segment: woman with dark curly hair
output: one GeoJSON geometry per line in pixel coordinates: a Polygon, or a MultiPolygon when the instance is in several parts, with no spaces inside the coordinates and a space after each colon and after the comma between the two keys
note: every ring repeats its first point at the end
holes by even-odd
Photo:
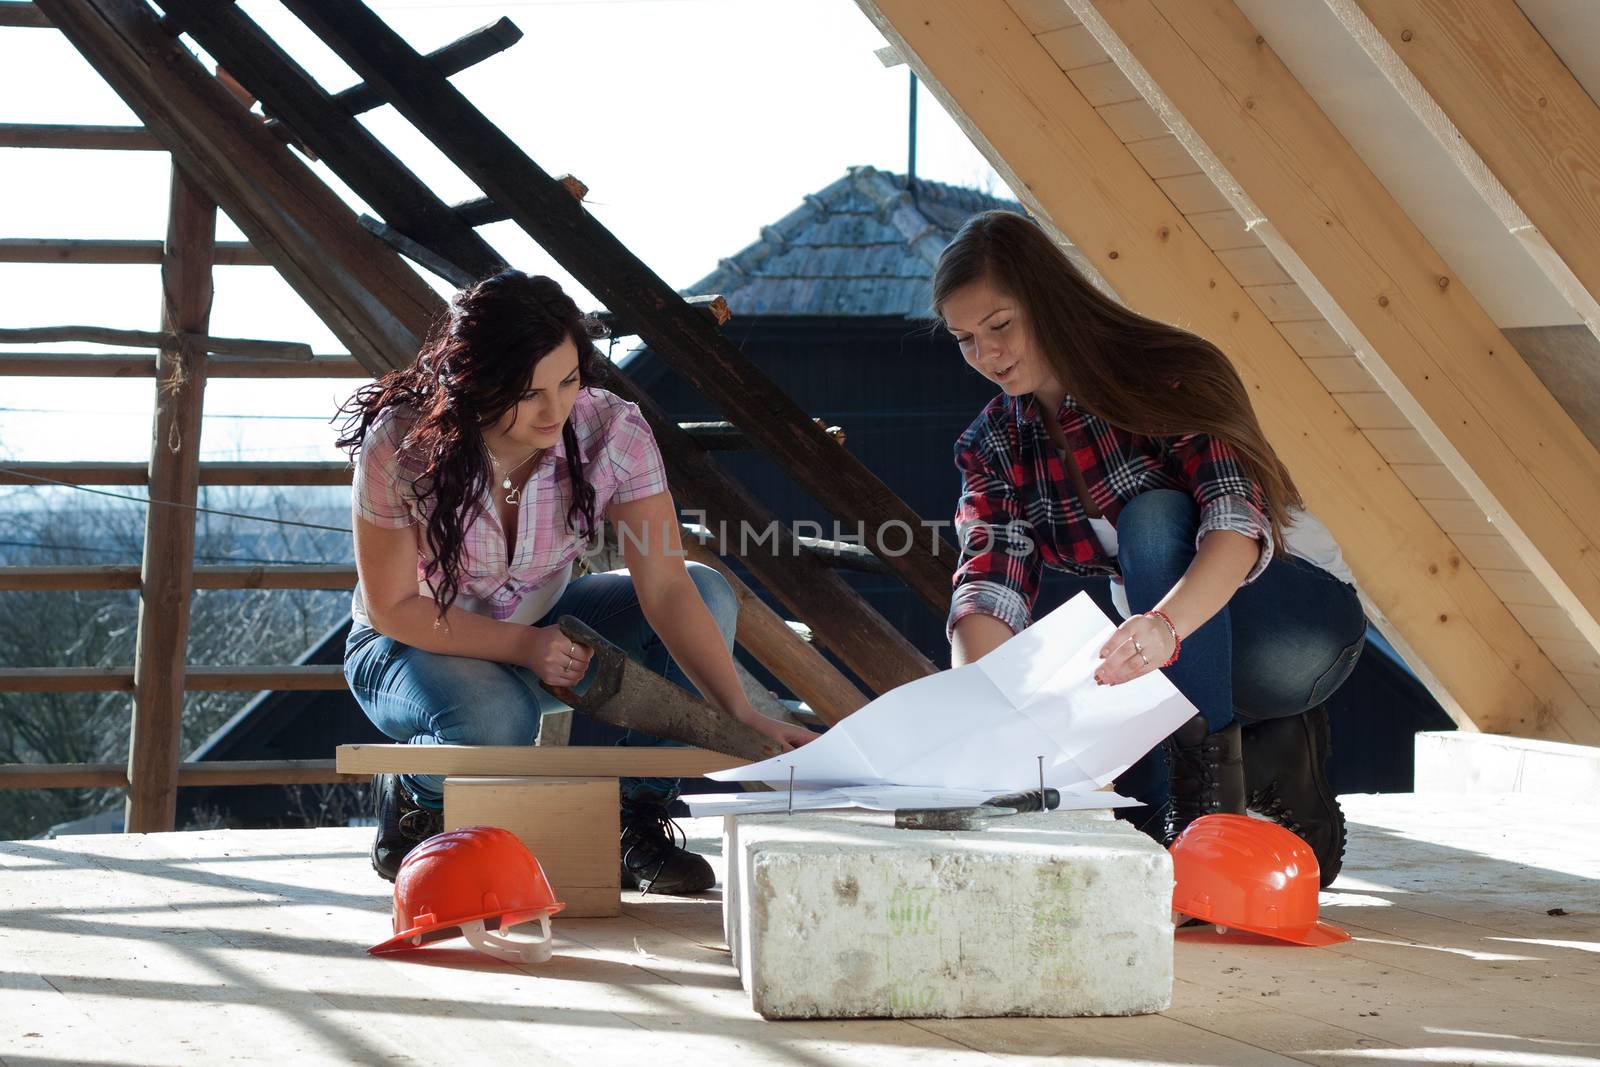
{"type": "MultiPolygon", "coordinates": [[[[740,687],[731,656],[737,607],[733,592],[716,569],[686,562],[658,447],[637,407],[594,385],[599,329],[551,279],[506,270],[455,295],[448,325],[407,368],[386,374],[350,400],[341,445],[354,457],[353,524],[358,578],[344,668],[352,692],[372,722],[390,738],[416,744],[529,745],[538,737],[541,716],[565,708],[537,684],[582,688],[592,651],[568,640],[554,624],[561,615],[574,615],[646,665],[784,745],[802,745],[812,734],[758,714],[740,687]],[[572,577],[573,567],[603,516],[617,528],[627,570],[572,577]]],[[[709,889],[715,878],[703,859],[678,846],[665,812],[678,783],[662,779],[623,779],[622,795],[624,883],[670,894],[709,889]]],[[[372,853],[373,868],[391,881],[407,851],[441,827],[442,781],[435,775],[380,775],[374,782],[379,825],[372,853]]],[[[623,743],[660,744],[656,739],[630,733],[623,743]]]]}
{"type": "Polygon", "coordinates": [[[1185,330],[1140,316],[1100,292],[1034,222],[1014,213],[986,212],[970,218],[938,260],[934,283],[935,310],[971,366],[1002,390],[958,440],[954,454],[963,484],[955,521],[963,546],[947,628],[955,666],[979,659],[1029,623],[1044,567],[1110,579],[1111,596],[1124,620],[1101,650],[1096,681],[1113,686],[1160,669],[1200,712],[1168,738],[1161,753],[1151,753],[1118,779],[1118,788],[1145,803],[1130,815],[1167,844],[1201,814],[1252,810],[1288,826],[1313,846],[1326,885],[1341,869],[1344,820],[1324,772],[1331,739],[1324,701],[1348,678],[1363,647],[1366,622],[1351,574],[1327,529],[1304,509],[1294,482],[1265,437],[1237,372],[1217,346],[1185,330]]]}

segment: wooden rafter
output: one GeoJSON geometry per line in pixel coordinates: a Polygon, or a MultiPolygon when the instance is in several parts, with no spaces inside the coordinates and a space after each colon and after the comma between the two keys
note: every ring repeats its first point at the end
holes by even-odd
{"type": "MultiPolygon", "coordinates": [[[[1409,70],[1555,253],[1583,293],[1573,302],[1595,330],[1600,330],[1600,107],[1513,0],[1328,0],[1330,6],[1392,81],[1395,60],[1409,70]],[[1388,47],[1378,46],[1364,22],[1369,19],[1388,47]]],[[[1557,272],[1553,279],[1565,292],[1569,278],[1557,272]]],[[[1535,254],[1536,261],[1549,268],[1545,258],[1535,254]]]]}
{"type": "Polygon", "coordinates": [[[1300,287],[1324,291],[1366,343],[1360,346],[1399,407],[1587,637],[1600,649],[1600,469],[1600,454],[1301,85],[1263,42],[1232,0],[1068,0],[1086,15],[1094,10],[1222,163],[1310,273],[1300,287]]]}
{"type": "Polygon", "coordinates": [[[1444,701],[1464,726],[1595,743],[1600,737],[1600,722],[1383,459],[1361,434],[1113,130],[1004,0],[857,0],[1036,212],[1066,234],[1131,307],[1211,337],[1235,360],[1273,444],[1295,475],[1313,508],[1335,532],[1366,593],[1439,681],[1444,701]]]}
{"type": "Polygon", "coordinates": [[[437,294],[399,257],[359,225],[347,205],[281,144],[165,31],[147,4],[133,0],[42,0],[39,6],[211,198],[215,200],[351,352],[373,367],[385,369],[407,365],[443,308],[437,294]]]}
{"type": "Polygon", "coordinates": [[[841,451],[786,395],[607,230],[393,30],[361,3],[286,0],[286,5],[368,83],[376,87],[495,202],[508,209],[513,220],[611,309],[635,324],[650,347],[780,463],[796,482],[841,519],[864,524],[867,542],[909,586],[931,604],[947,603],[954,557],[947,544],[944,558],[918,547],[909,552],[890,550],[899,525],[922,531],[922,520],[849,453],[841,451]]]}

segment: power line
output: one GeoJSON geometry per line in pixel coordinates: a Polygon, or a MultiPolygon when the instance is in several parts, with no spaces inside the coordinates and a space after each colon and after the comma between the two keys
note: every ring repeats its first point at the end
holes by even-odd
{"type": "Polygon", "coordinates": [[[174,501],[167,501],[116,493],[52,479],[11,468],[0,467],[1,472],[21,477],[36,482],[91,494],[153,506],[158,505],[183,509],[202,514],[208,514],[278,525],[321,530],[346,534],[352,533],[348,528],[202,507],[174,501]]]}

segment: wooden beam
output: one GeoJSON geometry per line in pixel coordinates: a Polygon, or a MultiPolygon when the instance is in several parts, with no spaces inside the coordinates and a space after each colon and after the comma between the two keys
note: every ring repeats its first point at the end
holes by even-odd
{"type": "MultiPolygon", "coordinates": [[[[206,486],[334,486],[351,484],[351,469],[348,463],[336,462],[206,462],[199,466],[199,484],[206,486]]],[[[34,485],[51,482],[75,485],[148,485],[148,470],[144,465],[128,463],[62,462],[58,463],[10,463],[0,466],[0,485],[34,485]]]]}
{"type": "Polygon", "coordinates": [[[711,550],[687,540],[685,545],[690,559],[715,568],[727,579],[739,602],[737,641],[793,693],[808,704],[825,723],[834,724],[866,704],[869,700],[823,656],[799,636],[711,550]]]}
{"type": "MultiPolygon", "coordinates": [[[[1231,0],[1069,0],[1103,45],[1122,44],[1170,101],[1180,101],[1184,118],[1271,223],[1271,232],[1304,264],[1301,288],[1322,290],[1361,337],[1364,361],[1451,473],[1467,488],[1500,534],[1600,652],[1600,453],[1409,218],[1231,0]]],[[[1590,713],[1584,729],[1600,728],[1600,719],[1590,713]]]]}
{"type": "MultiPolygon", "coordinates": [[[[451,43],[429,52],[426,57],[433,66],[447,76],[458,73],[510,48],[523,38],[523,33],[510,19],[503,17],[494,23],[474,31],[451,43]]],[[[358,115],[382,106],[385,102],[380,93],[363,82],[331,95],[331,103],[351,115],[358,115]]],[[[278,125],[276,119],[268,119],[269,128],[278,125]]]]}
{"type": "Polygon", "coordinates": [[[168,233],[162,268],[161,326],[172,342],[161,347],[157,357],[155,410],[148,478],[151,505],[147,506],[133,674],[134,695],[128,760],[127,833],[174,830],[177,767],[181,759],[182,721],[190,601],[192,596],[195,521],[205,369],[204,358],[176,339],[180,333],[207,333],[213,294],[212,274],[217,208],[176,164],[172,165],[168,233]],[[155,500],[187,506],[156,507],[155,500]]]}
{"type": "MultiPolygon", "coordinates": [[[[679,498],[705,510],[710,521],[759,531],[778,530],[777,544],[759,545],[744,561],[774,595],[802,620],[867,684],[879,692],[925,675],[936,668],[824,563],[798,552],[793,540],[771,514],[706,458],[705,451],[613,368],[604,385],[643,407],[667,463],[669,479],[679,498]]],[[[439,211],[415,219],[404,213],[415,199],[434,196],[385,152],[368,152],[358,159],[341,153],[330,163],[347,168],[340,178],[356,187],[398,186],[406,193],[394,201],[402,213],[390,220],[410,232],[454,227],[463,232],[451,233],[452,247],[470,249],[477,236],[439,200],[439,211]],[[359,175],[349,169],[353,163],[373,170],[359,175]]],[[[559,194],[574,203],[582,199],[581,183],[567,179],[558,184],[559,194]]],[[[712,300],[703,312],[713,321],[725,320],[726,305],[712,300]]],[[[272,68],[280,78],[287,78],[281,68],[272,68]]]]}
{"type": "Polygon", "coordinates": [[[0,148],[35,148],[113,150],[162,150],[161,143],[142,127],[133,126],[45,124],[0,123],[0,148]]]}
{"type": "Polygon", "coordinates": [[[169,37],[148,5],[127,0],[40,0],[40,7],[211,198],[218,203],[356,358],[375,373],[409,364],[426,334],[444,310],[442,300],[407,264],[359,226],[348,206],[275,138],[179,42],[169,37]]]}
{"type": "MultiPolygon", "coordinates": [[[[178,788],[197,787],[360,783],[370,776],[345,774],[335,770],[334,760],[207,761],[181,763],[177,771],[178,788]]],[[[100,763],[96,764],[0,764],[0,790],[63,788],[127,788],[127,767],[123,764],[100,763]]]]}
{"type": "Polygon", "coordinates": [[[1470,727],[1594,743],[1600,736],[1582,700],[1300,359],[1113,131],[1003,0],[857,0],[861,7],[902,53],[1034,212],[1066,234],[1124,300],[1141,312],[1191,328],[1218,343],[1237,365],[1269,437],[1317,513],[1336,535],[1363,588],[1442,686],[1440,697],[1470,727]]]}
{"type": "MultiPolygon", "coordinates": [[[[398,249],[459,288],[504,268],[506,262],[472,229],[460,227],[458,218],[348,111],[333,105],[327,93],[236,4],[215,4],[207,0],[173,0],[164,6],[207,51],[329,165],[386,221],[366,226],[387,243],[406,245],[398,249]]],[[[439,78],[446,77],[420,56],[420,61],[439,78]]]]}
{"type": "MultiPolygon", "coordinates": [[[[79,264],[157,264],[162,262],[162,241],[150,240],[0,238],[0,263],[79,264]]],[[[248,242],[218,242],[216,264],[228,266],[253,266],[268,265],[268,260],[248,242]]]]}
{"type": "MultiPolygon", "coordinates": [[[[186,669],[185,691],[257,692],[262,691],[335,691],[347,688],[340,665],[255,665],[221,666],[197,665],[186,669]]],[[[0,668],[0,692],[132,692],[134,688],[134,669],[131,665],[105,667],[0,668]]]]}
{"type": "Polygon", "coordinates": [[[773,456],[791,477],[827,509],[850,523],[863,523],[867,544],[928,604],[942,613],[948,604],[955,554],[944,540],[944,558],[922,548],[923,521],[862,464],[811,423],[795,403],[593,217],[377,15],[359,3],[285,0],[285,5],[426,136],[607,307],[627,320],[663,359],[773,456]],[[901,526],[916,532],[917,544],[909,551],[897,551],[901,526]]]}
{"type": "Polygon", "coordinates": [[[583,776],[604,777],[639,776],[695,777],[748,763],[739,758],[695,748],[594,746],[480,746],[381,744],[345,744],[337,748],[336,765],[340,772],[356,774],[395,773],[488,776],[583,776]]]}
{"type": "MultiPolygon", "coordinates": [[[[356,569],[347,565],[268,565],[250,566],[209,565],[194,567],[194,589],[272,589],[339,590],[353,587],[356,581],[356,569]]],[[[0,567],[0,591],[42,591],[140,589],[140,568],[135,565],[0,567]]]]}
{"type": "Polygon", "coordinates": [[[21,0],[4,0],[0,5],[0,27],[33,28],[54,28],[53,24],[38,8],[34,3],[21,0]]]}
{"type": "Polygon", "coordinates": [[[190,347],[198,355],[211,353],[231,355],[240,358],[309,363],[314,358],[310,346],[303,343],[214,337],[200,332],[184,331],[178,333],[114,329],[77,325],[56,327],[10,328],[0,329],[0,344],[60,343],[91,343],[157,349],[170,345],[175,339],[190,347]]]}
{"type": "Polygon", "coordinates": [[[1583,292],[1574,304],[1593,329],[1600,330],[1600,107],[1513,0],[1327,0],[1331,8],[1392,83],[1407,83],[1406,69],[1439,106],[1455,130],[1441,130],[1417,109],[1417,93],[1402,90],[1402,94],[1462,168],[1493,206],[1502,199],[1497,189],[1483,189],[1476,167],[1461,159],[1458,147],[1462,138],[1561,261],[1557,266],[1535,246],[1534,258],[1564,292],[1576,284],[1583,292]],[[1375,40],[1374,26],[1387,48],[1375,40]]]}
{"type": "MultiPolygon", "coordinates": [[[[85,377],[153,377],[155,365],[154,356],[51,352],[35,354],[0,353],[0,376],[85,377]]],[[[208,378],[292,379],[358,379],[371,377],[370,371],[348,355],[313,355],[309,361],[262,360],[243,357],[212,357],[207,364],[208,378]]]]}

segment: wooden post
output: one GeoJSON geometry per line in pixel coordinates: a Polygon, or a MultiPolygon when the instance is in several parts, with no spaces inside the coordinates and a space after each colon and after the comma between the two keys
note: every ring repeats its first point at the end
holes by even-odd
{"type": "MultiPolygon", "coordinates": [[[[134,670],[134,694],[125,825],[128,833],[174,829],[190,598],[193,586],[195,514],[182,505],[193,505],[197,499],[205,356],[191,344],[163,346],[157,359],[156,398],[134,670]]],[[[206,333],[212,299],[212,267],[217,207],[175,162],[172,173],[168,231],[162,265],[162,328],[171,333],[206,333]]]]}

